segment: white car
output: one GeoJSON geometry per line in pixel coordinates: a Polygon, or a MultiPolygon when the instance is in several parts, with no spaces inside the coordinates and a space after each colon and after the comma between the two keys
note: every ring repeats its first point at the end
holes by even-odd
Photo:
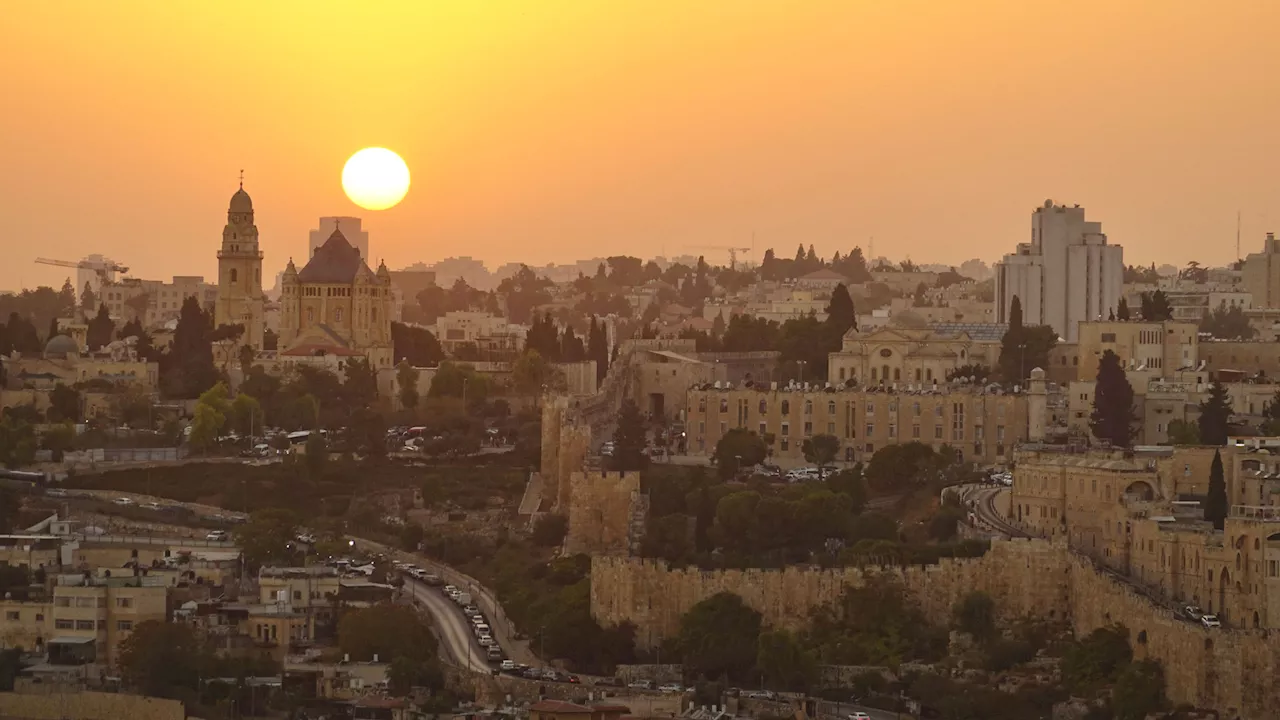
{"type": "Polygon", "coordinates": [[[129,506],[134,504],[133,500],[129,498],[125,497],[119,497],[112,502],[117,505],[124,506],[129,506]]]}
{"type": "Polygon", "coordinates": [[[506,672],[510,672],[516,670],[517,666],[515,662],[509,659],[502,661],[500,665],[501,671],[506,672]]]}
{"type": "Polygon", "coordinates": [[[216,530],[208,533],[206,536],[206,541],[226,541],[228,538],[228,532],[220,530],[216,530]]]}
{"type": "Polygon", "coordinates": [[[1205,614],[1200,619],[1201,623],[1207,628],[1221,628],[1221,621],[1216,615],[1210,614],[1205,614]]]}
{"type": "Polygon", "coordinates": [[[159,503],[153,502],[147,502],[140,505],[140,508],[154,511],[158,511],[162,509],[162,507],[159,503]]]}
{"type": "Polygon", "coordinates": [[[859,711],[851,713],[847,716],[847,720],[872,720],[871,716],[867,713],[859,711]]]}
{"type": "Polygon", "coordinates": [[[665,693],[677,694],[685,692],[685,690],[679,683],[669,683],[659,686],[658,691],[665,693]]]}

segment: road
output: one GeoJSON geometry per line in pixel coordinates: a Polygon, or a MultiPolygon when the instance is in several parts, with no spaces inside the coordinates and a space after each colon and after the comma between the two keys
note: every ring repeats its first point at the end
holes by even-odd
{"type": "Polygon", "coordinates": [[[977,519],[989,527],[1009,537],[1021,538],[1030,536],[1006,520],[996,507],[996,502],[1001,492],[1008,491],[1005,487],[981,485],[966,485],[961,488],[960,497],[972,510],[977,519]]]}
{"type": "Polygon", "coordinates": [[[839,703],[824,701],[818,701],[815,708],[820,716],[828,716],[846,720],[854,711],[860,711],[867,714],[874,720],[899,720],[902,716],[896,712],[877,709],[846,703],[839,703]]]}
{"type": "Polygon", "coordinates": [[[486,659],[485,649],[478,644],[471,628],[458,607],[441,592],[405,575],[404,580],[404,591],[413,598],[416,605],[426,610],[434,618],[438,637],[443,648],[459,667],[479,672],[489,672],[493,669],[486,659]]]}

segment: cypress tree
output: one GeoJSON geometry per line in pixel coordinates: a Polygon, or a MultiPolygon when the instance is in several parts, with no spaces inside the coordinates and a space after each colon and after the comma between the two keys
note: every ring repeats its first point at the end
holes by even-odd
{"type": "Polygon", "coordinates": [[[842,338],[847,331],[852,328],[856,329],[856,312],[854,303],[844,283],[839,283],[833,291],[827,310],[827,324],[830,328],[833,335],[838,338],[842,338]]]}
{"type": "Polygon", "coordinates": [[[1207,445],[1225,445],[1227,441],[1229,420],[1231,415],[1231,399],[1227,390],[1220,381],[1215,380],[1210,387],[1208,396],[1205,401],[1200,404],[1200,415],[1198,420],[1201,442],[1207,445]]]}
{"type": "Polygon", "coordinates": [[[1130,311],[1126,299],[1122,297],[1119,302],[1116,312],[1116,318],[1120,321],[1130,321],[1130,311]]]}
{"type": "Polygon", "coordinates": [[[1205,520],[1211,521],[1217,530],[1223,530],[1228,510],[1228,505],[1224,474],[1224,470],[1220,452],[1216,450],[1211,466],[1208,491],[1204,506],[1204,514],[1205,520]]]}
{"type": "Polygon", "coordinates": [[[1135,419],[1133,411],[1134,392],[1126,377],[1118,355],[1108,349],[1102,356],[1095,385],[1095,395],[1093,409],[1090,419],[1090,429],[1095,437],[1121,447],[1130,447],[1135,432],[1132,424],[1135,419]]]}

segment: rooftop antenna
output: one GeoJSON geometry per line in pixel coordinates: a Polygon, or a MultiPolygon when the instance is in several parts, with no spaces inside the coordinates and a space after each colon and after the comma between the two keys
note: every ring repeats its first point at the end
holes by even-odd
{"type": "Polygon", "coordinates": [[[1240,248],[1241,226],[1241,213],[1238,209],[1237,214],[1236,243],[1236,250],[1237,260],[1241,259],[1240,248]]]}

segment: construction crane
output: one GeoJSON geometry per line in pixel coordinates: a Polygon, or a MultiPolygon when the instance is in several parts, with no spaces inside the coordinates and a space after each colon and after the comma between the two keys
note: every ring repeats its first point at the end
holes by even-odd
{"type": "Polygon", "coordinates": [[[753,249],[749,247],[710,246],[690,246],[690,249],[714,250],[727,251],[729,255],[731,269],[736,269],[736,259],[738,253],[750,253],[753,249]]]}
{"type": "Polygon", "coordinates": [[[109,273],[127,273],[129,269],[109,260],[93,260],[87,259],[79,261],[71,261],[42,258],[37,258],[34,263],[39,264],[62,267],[91,270],[97,274],[101,286],[109,283],[109,273]]]}

